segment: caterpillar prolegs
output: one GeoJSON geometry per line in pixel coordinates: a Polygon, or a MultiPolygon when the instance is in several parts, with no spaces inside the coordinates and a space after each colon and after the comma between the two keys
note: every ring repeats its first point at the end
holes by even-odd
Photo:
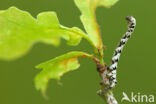
{"type": "Polygon", "coordinates": [[[134,17],[130,16],[127,16],[126,19],[128,22],[128,29],[127,31],[121,39],[120,42],[115,50],[114,54],[112,58],[112,62],[110,66],[109,68],[108,66],[108,71],[107,75],[109,79],[109,87],[111,88],[115,87],[115,86],[117,82],[116,77],[117,71],[117,67],[120,56],[123,49],[128,40],[131,36],[133,32],[136,25],[136,21],[134,17]]]}

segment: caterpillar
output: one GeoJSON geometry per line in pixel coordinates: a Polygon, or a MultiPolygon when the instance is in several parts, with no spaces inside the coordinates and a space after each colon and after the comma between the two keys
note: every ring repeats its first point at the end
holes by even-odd
{"type": "Polygon", "coordinates": [[[112,58],[112,62],[110,66],[108,67],[108,71],[107,75],[109,79],[109,86],[110,88],[114,88],[117,82],[116,78],[117,70],[118,62],[122,51],[124,47],[128,40],[131,36],[134,31],[134,29],[136,25],[136,19],[132,16],[127,16],[126,19],[128,22],[128,29],[127,31],[123,36],[120,41],[120,42],[114,52],[114,54],[112,58]]]}

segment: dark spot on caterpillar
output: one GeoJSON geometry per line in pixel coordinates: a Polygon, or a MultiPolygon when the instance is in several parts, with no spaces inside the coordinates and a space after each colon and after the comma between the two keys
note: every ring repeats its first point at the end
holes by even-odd
{"type": "Polygon", "coordinates": [[[113,70],[116,70],[118,68],[114,67],[113,70]]]}
{"type": "Polygon", "coordinates": [[[133,32],[133,30],[131,29],[129,29],[128,32],[133,32]]]}
{"type": "Polygon", "coordinates": [[[132,33],[133,31],[133,29],[129,29],[131,30],[132,33]]]}
{"type": "Polygon", "coordinates": [[[121,41],[118,46],[118,47],[122,47],[120,46],[125,44],[125,42],[121,41]]]}
{"type": "Polygon", "coordinates": [[[115,62],[118,62],[120,60],[116,59],[115,62]]]}
{"type": "Polygon", "coordinates": [[[119,61],[117,58],[116,60],[112,60],[112,64],[114,64],[114,63],[119,61]]]}
{"type": "Polygon", "coordinates": [[[126,43],[122,41],[121,40],[118,46],[119,47],[120,47],[124,44],[126,43]]]}
{"type": "Polygon", "coordinates": [[[127,38],[130,38],[131,36],[132,35],[128,35],[127,38]]]}
{"type": "Polygon", "coordinates": [[[112,60],[112,64],[114,64],[114,60],[112,60]]]}
{"type": "Polygon", "coordinates": [[[129,28],[128,32],[132,32],[129,28]]]}
{"type": "Polygon", "coordinates": [[[130,28],[134,28],[136,26],[131,25],[130,28]]]}
{"type": "Polygon", "coordinates": [[[123,39],[126,39],[127,37],[128,36],[124,35],[123,39]]]}
{"type": "Polygon", "coordinates": [[[134,26],[135,24],[134,23],[130,24],[134,26]]]}
{"type": "Polygon", "coordinates": [[[119,50],[118,53],[121,53],[123,51],[119,50]]]}
{"type": "Polygon", "coordinates": [[[120,42],[118,46],[119,47],[122,45],[121,42],[120,42]]]}
{"type": "Polygon", "coordinates": [[[113,77],[108,78],[112,81],[116,78],[113,77]]]}
{"type": "Polygon", "coordinates": [[[126,20],[131,21],[132,16],[128,16],[127,15],[126,20]]]}
{"type": "Polygon", "coordinates": [[[118,55],[116,54],[119,52],[115,51],[114,55],[118,55]]]}
{"type": "Polygon", "coordinates": [[[126,43],[127,42],[123,42],[122,40],[121,44],[122,42],[122,45],[126,43]]]}

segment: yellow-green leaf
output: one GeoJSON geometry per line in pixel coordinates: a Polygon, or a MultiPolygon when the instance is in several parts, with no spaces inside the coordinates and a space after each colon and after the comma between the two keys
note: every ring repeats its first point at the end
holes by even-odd
{"type": "Polygon", "coordinates": [[[44,94],[49,80],[52,79],[60,80],[60,77],[64,74],[70,71],[76,70],[80,66],[78,62],[78,57],[91,57],[92,59],[92,55],[90,55],[86,53],[82,52],[74,51],[75,52],[70,52],[61,56],[55,58],[51,60],[40,64],[41,65],[36,66],[36,68],[43,69],[36,77],[35,80],[35,85],[37,90],[42,90],[40,91],[44,94]]]}
{"type": "Polygon", "coordinates": [[[84,26],[87,33],[88,33],[89,37],[92,41],[94,43],[95,47],[100,48],[102,47],[102,44],[100,36],[100,31],[98,26],[96,22],[96,18],[95,13],[96,8],[99,6],[109,7],[115,4],[118,0],[75,0],[75,2],[77,6],[80,10],[82,14],[81,16],[81,20],[84,26]]]}
{"type": "Polygon", "coordinates": [[[38,42],[42,42],[47,44],[51,44],[57,46],[58,46],[60,42],[60,38],[65,38],[63,39],[67,40],[69,45],[75,45],[79,44],[80,41],[82,37],[83,37],[87,38],[85,34],[79,29],[75,27],[71,28],[63,27],[65,26],[60,25],[55,12],[46,12],[40,13],[37,17],[37,19],[33,18],[28,12],[20,10],[14,7],[12,7],[6,10],[0,11],[0,59],[7,60],[9,60],[17,58],[27,53],[33,45],[34,44],[38,42]]]}

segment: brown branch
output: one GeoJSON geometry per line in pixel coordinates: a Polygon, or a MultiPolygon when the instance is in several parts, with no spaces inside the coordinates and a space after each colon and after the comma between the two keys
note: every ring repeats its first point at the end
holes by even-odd
{"type": "Polygon", "coordinates": [[[97,71],[98,71],[101,78],[102,79],[100,83],[101,87],[101,90],[98,91],[98,95],[102,97],[107,103],[108,104],[118,104],[116,100],[113,95],[112,90],[110,87],[110,80],[108,76],[107,75],[108,71],[109,71],[107,66],[105,63],[103,66],[97,58],[93,58],[94,62],[95,62],[97,67],[97,71]]]}

